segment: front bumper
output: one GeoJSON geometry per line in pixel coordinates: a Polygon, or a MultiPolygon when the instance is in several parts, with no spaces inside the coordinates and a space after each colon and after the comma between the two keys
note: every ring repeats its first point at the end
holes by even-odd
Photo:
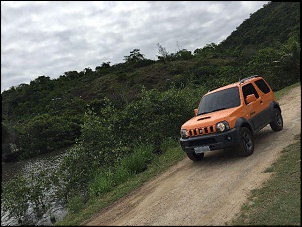
{"type": "Polygon", "coordinates": [[[226,148],[234,146],[238,144],[238,130],[234,128],[225,132],[215,133],[193,137],[191,137],[184,139],[180,138],[180,143],[182,148],[184,152],[189,153],[193,153],[195,152],[194,148],[196,147],[209,146],[210,150],[217,150],[226,148]]]}

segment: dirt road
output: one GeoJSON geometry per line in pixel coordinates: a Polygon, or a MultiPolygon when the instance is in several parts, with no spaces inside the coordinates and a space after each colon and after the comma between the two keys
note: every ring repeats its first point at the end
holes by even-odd
{"type": "Polygon", "coordinates": [[[283,148],[294,142],[294,135],[301,133],[301,88],[300,86],[293,89],[280,100],[284,124],[284,129],[279,132],[275,132],[268,126],[261,130],[255,137],[255,150],[253,155],[245,158],[238,157],[232,153],[221,151],[215,151],[206,153],[204,158],[201,162],[195,163],[187,158],[177,164],[161,175],[127,196],[121,199],[84,224],[88,225],[118,226],[123,225],[160,225],[225,225],[225,222],[230,221],[239,210],[241,206],[246,200],[248,195],[252,189],[259,188],[263,182],[269,178],[271,174],[263,172],[274,163],[280,155],[283,148]]]}

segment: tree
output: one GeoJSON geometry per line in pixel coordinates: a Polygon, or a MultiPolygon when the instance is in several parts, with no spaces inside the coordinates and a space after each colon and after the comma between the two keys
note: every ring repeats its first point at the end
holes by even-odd
{"type": "Polygon", "coordinates": [[[157,56],[159,61],[163,60],[165,63],[167,59],[169,55],[169,54],[164,47],[163,47],[158,43],[157,42],[158,49],[158,53],[159,51],[160,56],[157,56]]]}
{"type": "Polygon", "coordinates": [[[110,63],[112,62],[103,62],[101,66],[103,68],[110,68],[110,63]]]}
{"type": "Polygon", "coordinates": [[[214,44],[216,43],[212,43],[210,44],[206,44],[203,48],[199,48],[194,51],[194,55],[200,56],[203,57],[210,58],[214,56],[215,56],[218,45],[214,44]]]}
{"type": "Polygon", "coordinates": [[[299,79],[300,77],[300,49],[301,51],[300,45],[295,39],[294,37],[290,37],[286,45],[284,45],[284,54],[281,59],[281,66],[287,71],[291,72],[295,78],[299,79]]]}
{"type": "Polygon", "coordinates": [[[85,68],[83,71],[85,76],[86,75],[92,73],[92,69],[89,67],[85,68]]]}
{"type": "Polygon", "coordinates": [[[144,60],[145,59],[143,54],[140,53],[140,49],[133,49],[135,50],[131,51],[129,56],[124,56],[124,61],[125,59],[126,63],[135,63],[141,60],[144,60]]]}
{"type": "Polygon", "coordinates": [[[193,58],[193,55],[190,53],[192,52],[185,49],[181,49],[183,50],[179,50],[176,54],[176,57],[179,59],[184,60],[188,60],[193,58]]]}

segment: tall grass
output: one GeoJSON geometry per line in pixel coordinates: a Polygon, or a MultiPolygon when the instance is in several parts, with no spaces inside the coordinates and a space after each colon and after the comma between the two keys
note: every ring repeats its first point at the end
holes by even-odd
{"type": "Polygon", "coordinates": [[[105,193],[109,191],[114,187],[126,181],[131,177],[136,174],[140,173],[146,170],[149,163],[150,163],[154,156],[153,150],[153,146],[146,144],[148,145],[141,145],[136,147],[133,152],[129,154],[116,163],[114,167],[103,170],[98,171],[98,172],[92,181],[89,186],[89,193],[91,197],[99,196],[101,194],[105,193]]]}

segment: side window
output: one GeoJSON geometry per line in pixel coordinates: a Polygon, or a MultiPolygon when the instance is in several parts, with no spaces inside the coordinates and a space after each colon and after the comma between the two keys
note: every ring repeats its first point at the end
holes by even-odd
{"type": "Polygon", "coordinates": [[[255,83],[260,90],[265,94],[269,93],[270,91],[270,89],[263,79],[261,79],[256,81],[255,82],[255,83]]]}
{"type": "MultiPolygon", "coordinates": [[[[248,84],[243,86],[242,88],[244,99],[245,100],[248,95],[253,94],[254,94],[257,100],[259,97],[259,95],[254,87],[251,83],[248,84]]],[[[245,103],[247,104],[246,101],[245,103]]]]}

